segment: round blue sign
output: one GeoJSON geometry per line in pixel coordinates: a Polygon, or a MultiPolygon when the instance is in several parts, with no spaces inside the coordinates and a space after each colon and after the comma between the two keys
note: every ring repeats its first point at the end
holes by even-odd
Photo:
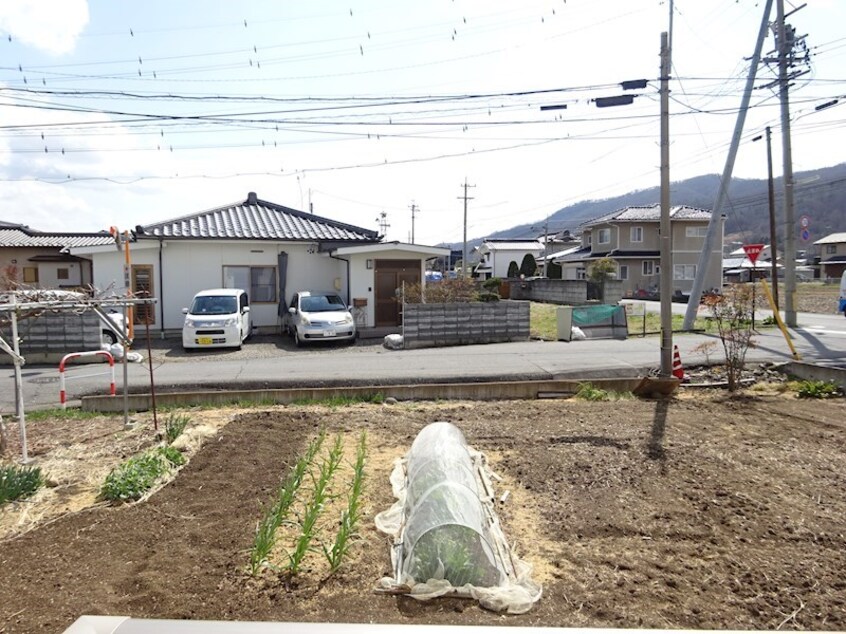
{"type": "Polygon", "coordinates": [[[806,242],[809,241],[810,237],[810,233],[807,229],[803,229],[801,232],[801,240],[806,242]]]}

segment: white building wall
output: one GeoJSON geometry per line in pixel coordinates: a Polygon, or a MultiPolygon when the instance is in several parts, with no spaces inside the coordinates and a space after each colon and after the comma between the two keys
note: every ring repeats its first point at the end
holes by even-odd
{"type": "MultiPolygon", "coordinates": [[[[324,254],[307,252],[310,246],[304,243],[228,242],[162,242],[163,271],[159,272],[159,243],[153,241],[131,244],[131,260],[133,265],[153,265],[154,294],[160,303],[156,306],[154,328],[161,328],[161,314],[164,313],[164,330],[181,329],[183,321],[182,308],[188,306],[195,293],[201,290],[223,286],[223,266],[268,266],[276,268],[278,253],[285,251],[288,255],[285,303],[289,302],[293,293],[305,289],[345,291],[346,281],[346,265],[324,254]]],[[[112,284],[119,295],[125,293],[123,269],[123,253],[115,252],[98,253],[94,258],[94,283],[101,290],[112,284]]],[[[254,303],[251,296],[251,319],[255,328],[279,326],[278,302],[254,303]]]]}

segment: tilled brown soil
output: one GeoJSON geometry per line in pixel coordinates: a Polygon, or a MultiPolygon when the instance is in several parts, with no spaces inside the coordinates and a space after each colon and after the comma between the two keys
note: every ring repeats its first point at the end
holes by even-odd
{"type": "MultiPolygon", "coordinates": [[[[729,398],[717,393],[661,401],[584,402],[571,400],[506,402],[284,407],[238,413],[205,442],[173,481],[142,503],[119,507],[100,506],[54,519],[0,543],[0,632],[60,632],[82,614],[111,614],[138,617],[247,620],[687,628],[846,629],[846,406],[843,399],[815,403],[772,395],[729,398]],[[373,594],[378,578],[390,573],[389,540],[374,529],[372,516],[392,503],[388,474],[393,459],[404,453],[422,426],[442,419],[460,426],[472,446],[486,453],[501,479],[497,493],[510,492],[500,511],[506,535],[535,566],[535,578],[544,585],[544,597],[528,614],[504,617],[457,598],[421,603],[409,598],[373,594]],[[310,569],[295,577],[268,571],[256,580],[245,573],[256,523],[284,475],[321,427],[344,434],[351,445],[366,430],[368,454],[364,521],[350,557],[336,574],[322,578],[310,569]]],[[[49,421],[30,426],[34,444],[52,434],[49,421]]],[[[210,414],[195,410],[191,415],[197,424],[210,414]]],[[[112,431],[116,443],[125,442],[125,433],[112,431]]]]}

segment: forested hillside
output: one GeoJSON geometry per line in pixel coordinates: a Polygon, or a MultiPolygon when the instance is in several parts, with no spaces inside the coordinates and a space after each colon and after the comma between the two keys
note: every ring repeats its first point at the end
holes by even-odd
{"type": "MultiPolygon", "coordinates": [[[[797,223],[802,215],[809,216],[811,237],[808,244],[830,233],[846,231],[846,163],[836,166],[794,174],[795,190],[795,215],[797,223]]],[[[766,180],[734,179],[729,190],[729,198],[723,209],[726,216],[726,241],[769,242],[769,218],[766,180]]],[[[645,190],[634,191],[622,196],[600,200],[583,201],[559,210],[549,217],[549,232],[556,232],[566,229],[577,233],[582,223],[627,206],[657,204],[661,198],[658,186],[645,190]]],[[[719,175],[708,175],[671,183],[671,204],[696,206],[708,209],[713,207],[719,187],[719,175]]],[[[517,225],[509,229],[476,238],[472,245],[478,245],[483,238],[522,238],[539,235],[539,222],[517,225]]],[[[782,181],[779,177],[774,184],[777,224],[783,224],[783,194],[782,181]]],[[[804,248],[803,243],[797,239],[797,248],[804,248]]]]}

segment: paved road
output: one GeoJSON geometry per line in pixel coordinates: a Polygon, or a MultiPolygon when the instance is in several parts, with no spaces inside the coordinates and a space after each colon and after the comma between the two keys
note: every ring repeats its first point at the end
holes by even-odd
{"type": "MultiPolygon", "coordinates": [[[[475,381],[506,379],[595,378],[619,376],[632,377],[658,367],[660,362],[659,337],[650,336],[616,340],[561,342],[534,341],[415,350],[388,351],[375,342],[348,347],[319,347],[301,350],[276,337],[258,337],[246,344],[243,350],[185,354],[178,339],[154,342],[152,354],[156,390],[239,387],[248,388],[356,384],[475,381]]],[[[795,344],[804,360],[846,367],[846,319],[839,315],[817,315],[799,314],[800,327],[792,331],[795,344]]],[[[23,368],[25,408],[59,405],[59,387],[57,367],[27,366],[23,368]]],[[[67,387],[69,403],[85,394],[105,393],[109,384],[104,363],[69,369],[67,387]]],[[[789,361],[791,353],[779,330],[770,328],[759,332],[757,347],[748,352],[749,362],[789,361]]],[[[678,334],[674,337],[684,365],[703,364],[707,358],[696,350],[700,344],[710,342],[718,344],[710,359],[720,359],[719,339],[710,335],[678,334]]],[[[14,411],[14,387],[12,366],[0,367],[0,409],[5,415],[14,411]]],[[[130,391],[148,391],[150,376],[147,360],[126,365],[130,391]]],[[[122,390],[123,367],[116,366],[118,393],[122,390]]]]}

